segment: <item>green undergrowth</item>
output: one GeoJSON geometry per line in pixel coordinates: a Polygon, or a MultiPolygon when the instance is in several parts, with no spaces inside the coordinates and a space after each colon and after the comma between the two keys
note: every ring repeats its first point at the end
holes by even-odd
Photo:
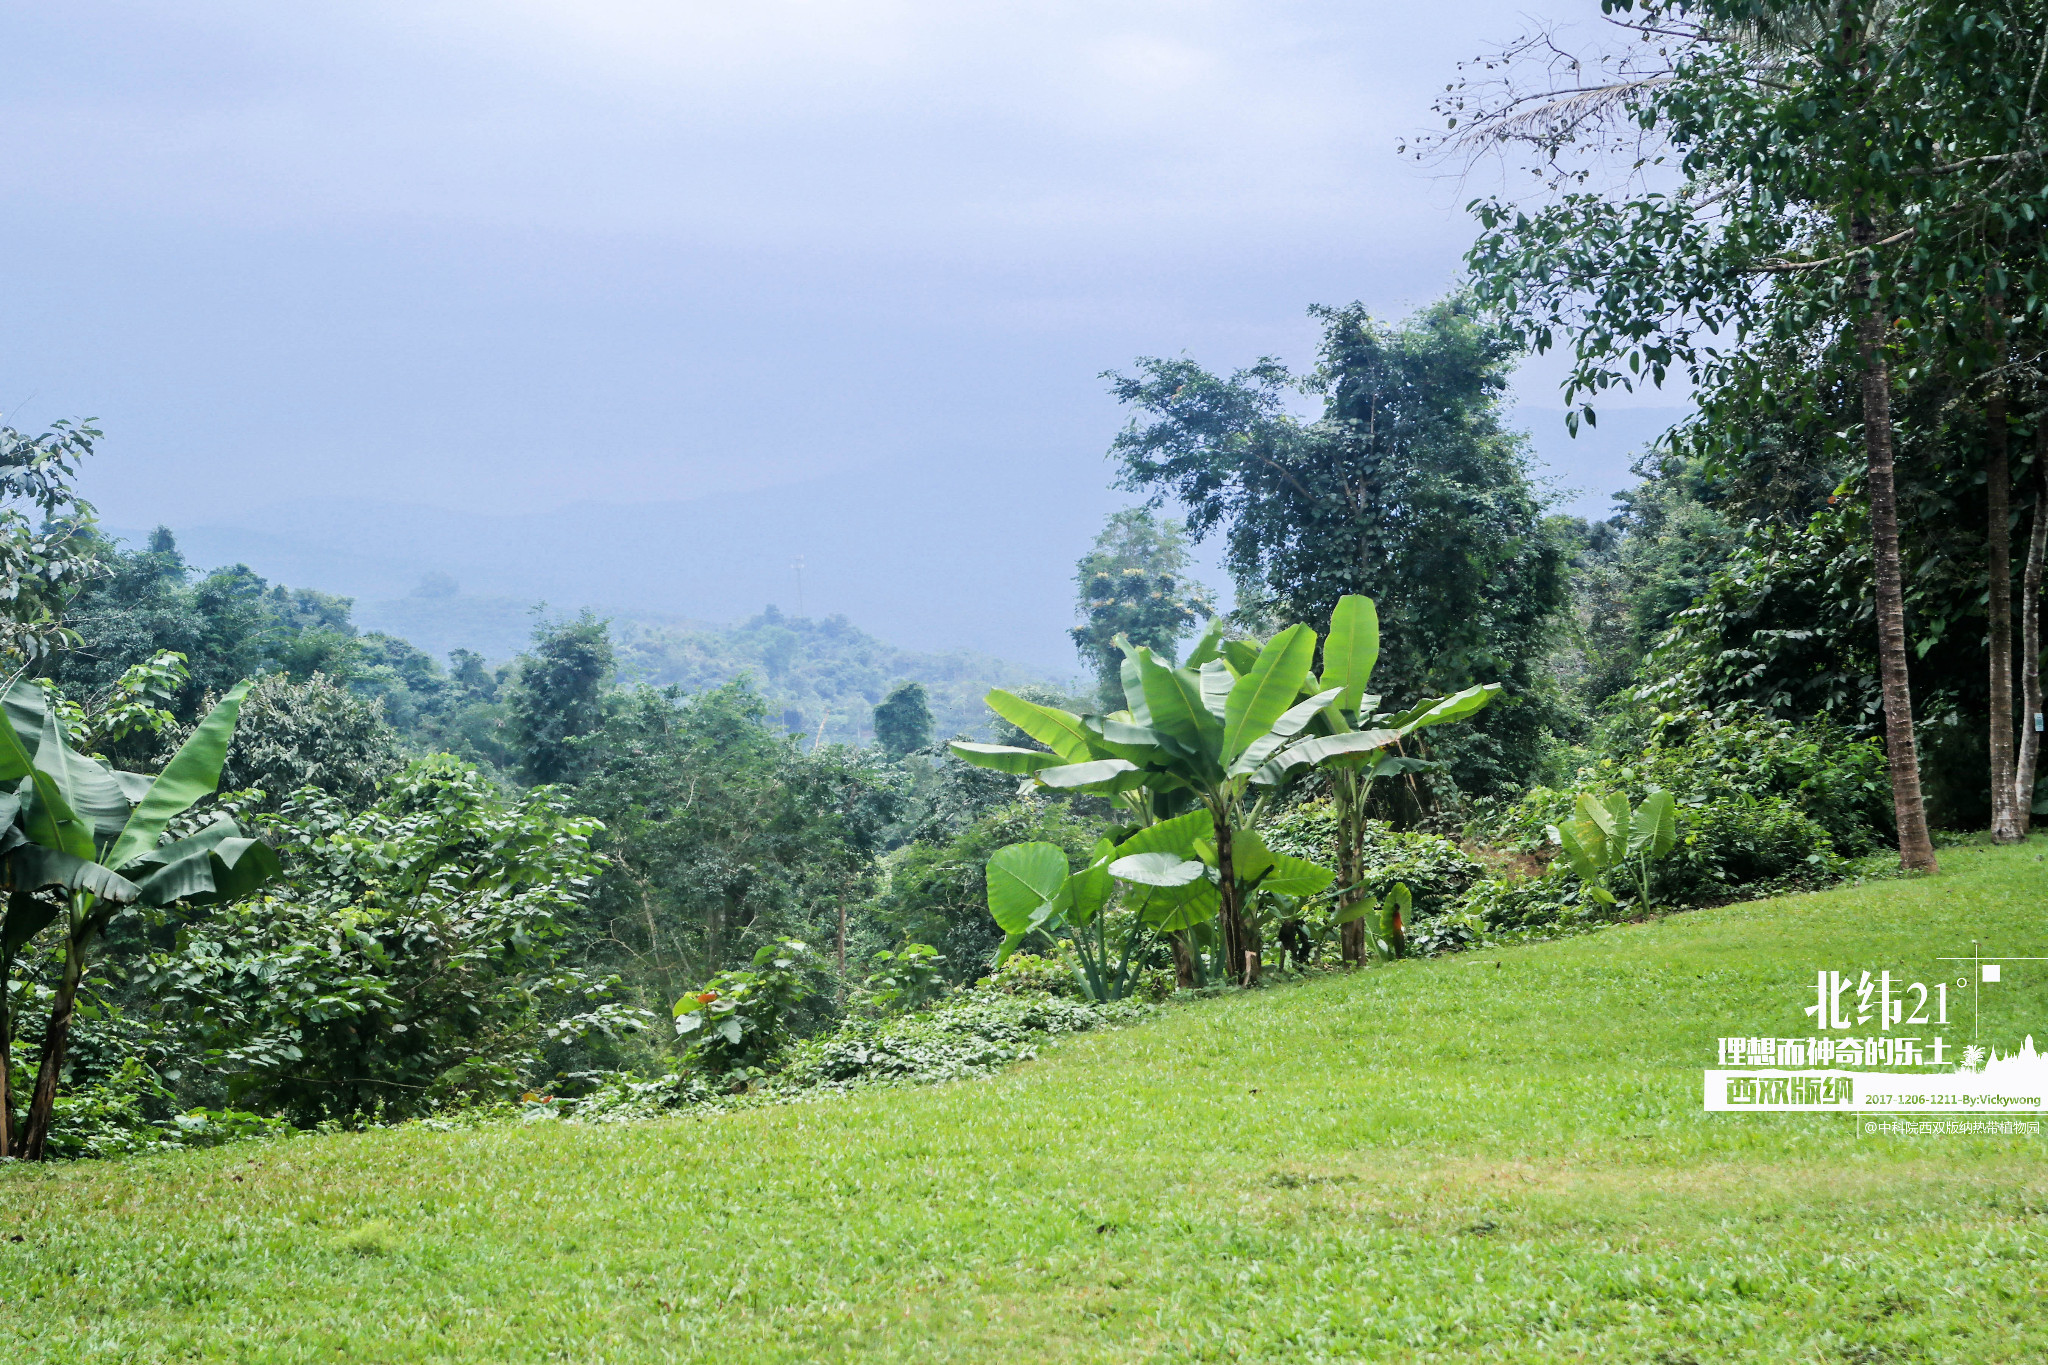
{"type": "MultiPolygon", "coordinates": [[[[830,1101],[608,1125],[537,1122],[438,1133],[420,1125],[0,1173],[0,1358],[28,1360],[1014,1361],[2015,1362],[2048,1359],[2048,1172],[2039,1135],[1883,1135],[1843,1115],[1702,1113],[1701,1077],[1720,1035],[1803,1035],[1816,970],[1881,970],[1933,980],[1944,954],[2048,957],[2048,841],[2017,849],[1945,849],[1943,873],[1708,909],[1558,941],[1469,952],[1182,1004],[1129,1028],[1083,1033],[990,1076],[928,1086],[855,1088],[830,1101]]],[[[1978,997],[1987,1042],[2048,1041],[2048,969],[2016,962],[1978,997]]]]}

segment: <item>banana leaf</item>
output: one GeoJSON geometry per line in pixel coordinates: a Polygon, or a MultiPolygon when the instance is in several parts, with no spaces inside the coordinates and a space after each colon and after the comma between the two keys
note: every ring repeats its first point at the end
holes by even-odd
{"type": "Polygon", "coordinates": [[[24,891],[54,886],[69,891],[84,891],[110,903],[130,905],[140,897],[140,889],[134,883],[101,863],[31,842],[20,846],[8,855],[16,888],[24,891]]]}
{"type": "Polygon", "coordinates": [[[1375,605],[1372,599],[1357,595],[1342,596],[1331,616],[1328,636],[1323,647],[1322,686],[1341,689],[1334,704],[1341,711],[1358,712],[1375,666],[1379,649],[1379,630],[1375,605]]]}
{"type": "Polygon", "coordinates": [[[1260,651],[1252,669],[1237,680],[1229,695],[1222,739],[1222,760],[1227,765],[1235,761],[1259,736],[1266,734],[1294,702],[1313,661],[1317,637],[1306,625],[1296,625],[1274,636],[1260,651]]]}
{"type": "Polygon", "coordinates": [[[108,865],[119,869],[154,847],[171,819],[217,789],[225,757],[250,681],[237,683],[207,715],[166,766],[128,820],[107,857],[108,865]]]}
{"type": "Polygon", "coordinates": [[[1063,756],[1043,751],[954,740],[948,746],[956,756],[975,766],[1021,776],[1028,776],[1043,768],[1069,762],[1063,756]]]}
{"type": "Polygon", "coordinates": [[[1089,737],[1080,717],[1069,712],[1031,702],[1001,689],[993,689],[985,696],[986,704],[999,715],[1070,762],[1082,761],[1092,756],[1089,737]]]}

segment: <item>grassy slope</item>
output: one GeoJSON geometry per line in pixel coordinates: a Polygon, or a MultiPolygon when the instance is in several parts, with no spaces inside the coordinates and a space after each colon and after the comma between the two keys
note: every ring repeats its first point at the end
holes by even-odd
{"type": "MultiPolygon", "coordinates": [[[[2037,1137],[1868,1137],[1839,1115],[1704,1115],[1699,1075],[1720,1032],[1805,1033],[1800,989],[1817,967],[1932,970],[1931,957],[1983,938],[1991,952],[2048,954],[2048,843],[2025,850],[1949,852],[1942,877],[1706,911],[1558,944],[1416,963],[1186,1007],[1133,1031],[1086,1037],[998,1079],[728,1116],[608,1129],[548,1125],[457,1134],[391,1130],[114,1164],[0,1173],[0,1359],[1221,1360],[2021,1361],[2048,1358],[2048,1173],[2037,1137]]],[[[2010,970],[1986,1034],[2048,1018],[2048,970],[2010,970]]]]}

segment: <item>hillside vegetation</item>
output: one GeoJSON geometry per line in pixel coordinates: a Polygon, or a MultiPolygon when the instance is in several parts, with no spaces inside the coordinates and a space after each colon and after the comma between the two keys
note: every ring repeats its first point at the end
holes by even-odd
{"type": "MultiPolygon", "coordinates": [[[[416,1126],[0,1174],[0,1335],[9,1358],[49,1360],[1008,1360],[2025,1361],[2047,1354],[2048,1182],[2036,1137],[1866,1135],[1845,1116],[1703,1114],[1699,1076],[1720,1034],[1804,1032],[1799,1005],[1817,967],[1921,968],[1976,941],[2014,955],[2048,954],[2046,843],[1950,853],[1943,875],[1728,906],[1539,945],[1413,961],[1173,1007],[1133,1029],[1081,1038],[994,1079],[623,1127],[534,1122],[447,1133],[416,1126]]],[[[2048,1021],[2048,974],[2008,969],[2015,979],[1984,995],[1987,1039],[2048,1021]]]]}

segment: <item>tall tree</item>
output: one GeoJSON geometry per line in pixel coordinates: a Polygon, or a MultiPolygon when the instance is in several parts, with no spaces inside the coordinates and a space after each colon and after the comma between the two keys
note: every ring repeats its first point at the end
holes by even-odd
{"type": "Polygon", "coordinates": [[[931,745],[933,732],[933,719],[924,685],[915,681],[905,681],[895,686],[873,710],[873,727],[877,742],[890,757],[900,758],[931,745]]]}
{"type": "Polygon", "coordinates": [[[1485,300],[1504,309],[1538,350],[1569,338],[1574,354],[1565,394],[1588,421],[1598,394],[1688,370],[1719,425],[1799,404],[1762,357],[1791,346],[1804,351],[1812,371],[1856,376],[1879,670],[1902,862],[1910,870],[1935,867],[1920,781],[1901,564],[1893,402],[1898,362],[1925,354],[1924,340],[1947,329],[1984,337],[1985,300],[2003,292],[2012,260],[1986,271],[1987,213],[2033,217],[2027,184],[1993,185],[1986,171],[2017,172],[2035,106],[2002,83],[2003,122],[1968,94],[1977,58],[1956,40],[2004,12],[1984,3],[1898,5],[1889,1],[1607,0],[1634,44],[1603,66],[1553,62],[1534,88],[1514,85],[1512,56],[1488,70],[1510,72],[1506,86],[1453,89],[1442,107],[1468,150],[1532,152],[1548,201],[1527,206],[1496,195],[1473,204],[1485,230],[1469,257],[1485,300]],[[1603,153],[1626,151],[1617,174],[1595,181],[1603,153]],[[1648,166],[1669,167],[1677,186],[1647,184],[1648,166]]]}
{"type": "Polygon", "coordinates": [[[518,676],[510,698],[510,726],[523,777],[536,784],[572,781],[580,770],[577,741],[596,732],[605,718],[605,693],[614,669],[614,655],[607,622],[586,612],[573,621],[537,624],[530,649],[519,661],[518,676]]]}
{"type": "Polygon", "coordinates": [[[1101,697],[1113,708],[1121,702],[1123,652],[1115,642],[1120,635],[1170,661],[1184,636],[1215,613],[1208,591],[1188,575],[1189,556],[1184,532],[1175,524],[1157,519],[1148,508],[1129,508],[1111,514],[1091,548],[1076,564],[1077,610],[1085,623],[1069,631],[1078,651],[1096,674],[1101,697]]]}
{"type": "MultiPolygon", "coordinates": [[[[1515,354],[1515,342],[1466,298],[1454,295],[1395,328],[1376,323],[1359,305],[1313,310],[1325,326],[1319,368],[1301,381],[1271,358],[1224,379],[1185,359],[1142,359],[1134,376],[1113,376],[1114,393],[1141,414],[1113,445],[1121,485],[1184,505],[1191,535],[1225,534],[1242,612],[1291,622],[1325,621],[1345,594],[1369,596],[1378,602],[1384,645],[1379,677],[1394,695],[1436,695],[1499,680],[1519,699],[1530,696],[1534,666],[1551,648],[1551,625],[1569,601],[1564,548],[1545,528],[1521,439],[1504,429],[1500,406],[1515,354]],[[1289,414],[1289,396],[1303,389],[1323,400],[1322,418],[1306,425],[1289,414]]],[[[1494,708],[1477,728],[1501,755],[1460,775],[1462,785],[1510,787],[1527,780],[1538,753],[1538,712],[1523,705],[1494,708]]]]}

